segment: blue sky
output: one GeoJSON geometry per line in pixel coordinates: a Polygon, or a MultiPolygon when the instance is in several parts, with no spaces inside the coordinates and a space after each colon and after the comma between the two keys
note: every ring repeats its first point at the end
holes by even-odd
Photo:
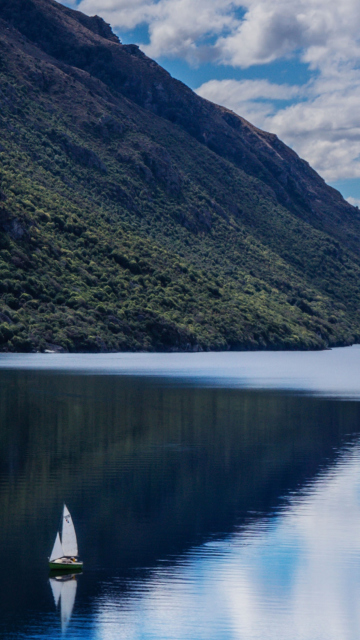
{"type": "Polygon", "coordinates": [[[354,204],[360,204],[360,3],[356,0],[276,0],[154,0],[63,0],[63,4],[80,10],[89,15],[99,15],[109,22],[124,43],[135,42],[147,54],[205,98],[228,107],[263,129],[274,132],[313,166],[327,182],[337,188],[354,204]]]}

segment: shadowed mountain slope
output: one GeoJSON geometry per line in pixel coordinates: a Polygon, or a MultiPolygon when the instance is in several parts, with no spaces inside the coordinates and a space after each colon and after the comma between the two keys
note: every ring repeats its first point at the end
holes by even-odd
{"type": "Polygon", "coordinates": [[[91,18],[49,0],[0,0],[0,348],[4,350],[64,349],[69,350],[171,350],[265,348],[320,348],[328,345],[347,344],[359,339],[360,214],[276,136],[259,130],[230,111],[202,99],[132,45],[122,45],[102,18],[91,18]]]}

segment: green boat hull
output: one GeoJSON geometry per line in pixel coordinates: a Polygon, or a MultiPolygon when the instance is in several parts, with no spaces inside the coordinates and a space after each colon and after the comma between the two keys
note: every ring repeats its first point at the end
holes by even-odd
{"type": "Polygon", "coordinates": [[[49,567],[50,571],[65,572],[71,573],[75,571],[79,571],[83,569],[83,562],[79,561],[64,562],[60,562],[52,561],[54,562],[49,562],[49,567]]]}

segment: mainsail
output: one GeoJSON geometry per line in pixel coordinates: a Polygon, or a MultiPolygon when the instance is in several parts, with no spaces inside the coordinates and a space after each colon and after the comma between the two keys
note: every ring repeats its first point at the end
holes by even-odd
{"type": "Polygon", "coordinates": [[[63,549],[60,539],[59,533],[57,533],[57,534],[52,552],[50,557],[49,560],[51,562],[64,556],[65,555],[63,549]]]}
{"type": "Polygon", "coordinates": [[[65,504],[64,506],[63,513],[62,534],[61,539],[63,554],[63,556],[78,556],[78,548],[76,535],[75,530],[71,516],[65,504]]]}

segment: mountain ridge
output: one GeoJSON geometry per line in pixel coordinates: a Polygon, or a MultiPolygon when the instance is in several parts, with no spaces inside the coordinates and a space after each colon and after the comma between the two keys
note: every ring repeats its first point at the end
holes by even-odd
{"type": "MultiPolygon", "coordinates": [[[[109,26],[100,18],[96,16],[92,18],[49,0],[25,0],[2,0],[2,14],[11,17],[21,14],[23,18],[17,28],[31,40],[35,38],[45,52],[66,63],[72,63],[93,75],[145,108],[180,125],[189,133],[220,155],[223,155],[243,168],[245,163],[249,164],[254,163],[254,168],[259,169],[258,158],[253,159],[248,147],[246,156],[242,161],[238,147],[239,143],[247,142],[247,147],[253,144],[255,135],[261,142],[262,146],[267,147],[272,157],[265,157],[262,169],[266,172],[266,164],[277,158],[283,160],[281,153],[285,153],[306,173],[309,180],[315,179],[318,187],[325,184],[304,160],[300,159],[295,152],[284,145],[275,135],[260,130],[236,114],[225,108],[214,104],[200,97],[180,81],[172,78],[170,74],[140,51],[136,45],[122,45],[109,26]],[[236,137],[236,149],[228,147],[223,153],[206,118],[206,108],[224,121],[227,133],[241,130],[242,138],[236,137]],[[82,27],[80,41],[67,37],[71,31],[66,24],[62,26],[61,45],[54,44],[53,31],[58,25],[58,13],[63,14],[82,27]],[[88,47],[93,39],[88,32],[92,20],[98,25],[103,25],[98,34],[91,29],[91,36],[95,36],[96,46],[90,56],[88,47]],[[43,10],[48,7],[56,7],[56,12],[49,12],[47,16],[52,29],[44,29],[43,10]],[[104,72],[100,55],[106,59],[107,71],[111,70],[111,74],[104,72]],[[185,92],[187,101],[186,108],[175,110],[178,105],[183,106],[184,99],[181,94],[185,92]],[[189,123],[189,100],[191,104],[190,111],[192,116],[189,123]],[[138,67],[146,67],[146,73],[138,67]],[[125,51],[126,65],[123,61],[125,51]],[[42,10],[35,11],[39,6],[42,10]],[[168,81],[165,88],[164,81],[168,81]]],[[[274,174],[279,173],[277,189],[285,204],[292,200],[285,188],[287,177],[281,170],[286,171],[286,167],[275,166],[268,180],[276,178],[274,174]]],[[[352,207],[334,190],[330,193],[341,208],[342,213],[352,211],[352,207]]],[[[312,212],[316,211],[316,197],[309,192],[307,205],[312,212]],[[315,199],[315,208],[311,206],[315,199]]],[[[326,185],[326,193],[331,189],[326,185]]]]}
{"type": "Polygon", "coordinates": [[[360,334],[358,321],[360,260],[359,255],[360,213],[329,186],[311,168],[273,134],[264,133],[240,117],[201,98],[144,55],[135,45],[123,45],[101,18],[90,18],[50,0],[2,0],[0,7],[0,120],[2,132],[0,143],[0,350],[177,350],[263,348],[318,348],[357,341],[360,334]]]}

